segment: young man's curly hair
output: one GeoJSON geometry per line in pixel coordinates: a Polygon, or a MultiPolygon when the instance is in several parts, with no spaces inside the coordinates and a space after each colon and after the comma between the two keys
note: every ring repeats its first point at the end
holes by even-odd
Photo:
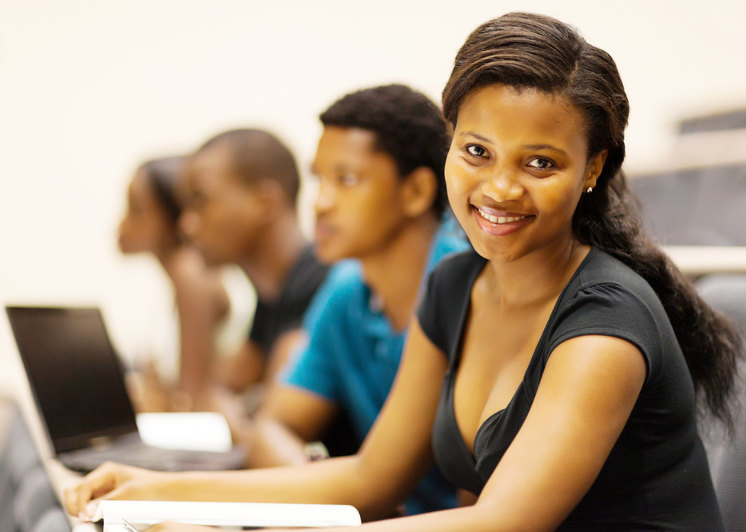
{"type": "Polygon", "coordinates": [[[343,96],[320,115],[320,119],[324,126],[333,126],[349,128],[359,128],[371,131],[377,136],[376,148],[393,157],[402,178],[421,166],[432,169],[438,179],[438,194],[432,208],[437,217],[442,214],[447,204],[443,172],[449,141],[446,125],[439,107],[423,94],[401,84],[392,84],[360,90],[343,96]]]}

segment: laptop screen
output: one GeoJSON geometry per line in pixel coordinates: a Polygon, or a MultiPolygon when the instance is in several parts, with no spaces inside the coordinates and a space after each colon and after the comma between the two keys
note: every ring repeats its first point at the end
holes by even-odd
{"type": "Polygon", "coordinates": [[[88,446],[91,438],[106,436],[113,437],[136,431],[135,415],[125,388],[122,367],[108,336],[100,310],[96,308],[61,308],[8,306],[6,309],[30,385],[56,454],[88,446]]]}

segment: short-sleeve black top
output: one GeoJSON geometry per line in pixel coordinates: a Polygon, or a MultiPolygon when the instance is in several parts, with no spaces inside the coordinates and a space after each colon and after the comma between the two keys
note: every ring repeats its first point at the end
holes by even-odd
{"type": "Polygon", "coordinates": [[[441,263],[430,277],[427,293],[419,308],[418,317],[423,331],[449,360],[433,432],[433,448],[437,463],[447,478],[460,487],[478,495],[522,425],[534,399],[546,364],[554,349],[567,339],[588,334],[620,337],[640,348],[647,365],[646,380],[628,421],[592,487],[562,525],[559,530],[676,530],[699,531],[722,530],[722,524],[703,446],[696,429],[694,389],[684,358],[666,313],[654,291],[643,279],[624,264],[593,247],[560,295],[534,352],[523,379],[506,408],[491,415],[478,429],[471,454],[462,438],[454,413],[454,383],[459,363],[462,338],[469,311],[471,288],[487,261],[473,252],[465,252],[441,263]]]}
{"type": "Polygon", "coordinates": [[[249,336],[250,340],[255,342],[261,346],[266,356],[270,353],[275,342],[282,334],[290,330],[301,327],[304,314],[310,303],[316,291],[323,281],[328,271],[328,265],[322,264],[316,259],[312,247],[308,246],[303,251],[288,273],[285,284],[278,300],[273,302],[258,300],[249,336]]]}

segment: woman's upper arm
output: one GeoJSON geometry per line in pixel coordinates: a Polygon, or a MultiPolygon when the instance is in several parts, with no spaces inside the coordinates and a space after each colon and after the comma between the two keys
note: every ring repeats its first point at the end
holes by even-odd
{"type": "Polygon", "coordinates": [[[386,401],[374,425],[363,444],[359,457],[361,466],[380,482],[385,482],[389,479],[402,479],[397,484],[394,497],[400,499],[407,495],[432,463],[431,436],[443,378],[447,368],[447,360],[443,353],[433,345],[423,332],[416,318],[410,324],[402,358],[394,383],[386,401]]]}
{"type": "Polygon", "coordinates": [[[526,420],[485,486],[478,503],[494,505],[507,524],[514,523],[533,530],[550,530],[556,528],[578,503],[593,483],[626,423],[638,397],[646,376],[646,361],[637,347],[625,340],[604,336],[583,336],[564,341],[551,354],[526,420]]]}
{"type": "Polygon", "coordinates": [[[228,307],[227,295],[217,273],[206,269],[199,258],[184,250],[175,256],[169,272],[173,283],[179,322],[180,350],[180,368],[179,388],[191,395],[192,401],[198,402],[193,407],[204,408],[206,404],[207,377],[215,351],[215,335],[220,318],[225,315],[228,307]]]}

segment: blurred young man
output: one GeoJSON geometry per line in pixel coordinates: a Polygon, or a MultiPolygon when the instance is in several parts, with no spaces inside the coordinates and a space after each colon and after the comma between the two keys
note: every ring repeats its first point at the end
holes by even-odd
{"type": "MultiPolygon", "coordinates": [[[[319,186],[316,202],[315,252],[326,263],[349,259],[335,266],[313,301],[304,322],[309,342],[270,391],[266,400],[255,417],[253,429],[248,433],[249,462],[256,467],[298,463],[309,460],[307,443],[318,439],[339,410],[347,414],[361,442],[383,406],[399,364],[408,323],[414,311],[425,274],[447,253],[464,250],[467,244],[452,224],[441,224],[446,204],[443,170],[448,141],[445,124],[436,105],[423,95],[403,85],[388,85],[347,94],[320,115],[324,128],[312,167],[319,186]]],[[[434,470],[419,486],[404,510],[408,513],[419,513],[455,505],[454,488],[434,470]]]]}
{"type": "Polygon", "coordinates": [[[234,263],[244,271],[257,293],[257,304],[248,340],[241,351],[223,366],[214,378],[237,393],[258,382],[267,382],[283,363],[291,347],[298,338],[303,315],[314,293],[326,275],[328,267],[317,260],[310,245],[298,226],[296,203],[299,186],[299,175],[294,157],[286,146],[270,133],[255,129],[238,129],[224,132],[210,139],[193,154],[187,168],[187,202],[179,223],[183,231],[199,250],[208,265],[234,263]]]}

